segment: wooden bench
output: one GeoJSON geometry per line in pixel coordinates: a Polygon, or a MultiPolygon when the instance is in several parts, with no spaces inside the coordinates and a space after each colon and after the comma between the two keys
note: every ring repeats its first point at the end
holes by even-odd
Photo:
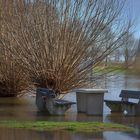
{"type": "Polygon", "coordinates": [[[111,109],[111,112],[122,112],[126,111],[127,113],[127,115],[132,115],[132,116],[136,115],[140,115],[140,91],[124,90],[122,90],[119,96],[120,97],[122,98],[121,101],[105,100],[106,105],[111,109]],[[129,100],[131,99],[138,99],[138,101],[137,102],[133,102],[129,100]]]}

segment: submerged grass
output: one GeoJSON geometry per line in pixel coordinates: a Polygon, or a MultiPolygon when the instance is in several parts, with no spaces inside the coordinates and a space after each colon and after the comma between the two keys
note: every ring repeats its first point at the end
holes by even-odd
{"type": "Polygon", "coordinates": [[[64,130],[78,132],[93,132],[110,131],[121,131],[130,132],[134,131],[134,129],[130,127],[124,125],[118,124],[107,123],[93,122],[57,122],[39,121],[14,121],[10,120],[12,121],[0,121],[0,127],[9,128],[16,128],[21,129],[19,128],[25,129],[38,130],[47,131],[64,130]]]}

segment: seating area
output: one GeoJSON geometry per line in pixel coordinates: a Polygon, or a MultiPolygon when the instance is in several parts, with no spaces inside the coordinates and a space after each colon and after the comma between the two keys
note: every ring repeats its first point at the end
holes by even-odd
{"type": "MultiPolygon", "coordinates": [[[[140,91],[124,90],[122,90],[119,96],[121,99],[120,101],[112,100],[104,100],[104,93],[108,91],[107,90],[99,89],[77,89],[79,90],[75,90],[76,94],[77,106],[77,111],[80,112],[84,113],[88,115],[103,115],[103,100],[110,109],[112,113],[115,112],[123,113],[126,112],[126,115],[131,116],[135,116],[140,115],[140,91]],[[131,99],[136,99],[135,101],[131,99]]],[[[64,115],[67,110],[71,107],[71,105],[75,104],[75,102],[68,101],[56,98],[56,95],[53,90],[52,90],[45,88],[38,88],[36,94],[36,104],[39,110],[40,111],[44,111],[49,113],[47,114],[56,115],[64,115]]]]}
{"type": "MultiPolygon", "coordinates": [[[[77,112],[80,113],[84,113],[88,115],[103,115],[103,111],[104,93],[108,91],[104,89],[75,89],[77,90],[72,91],[76,93],[77,107],[77,112]]],[[[68,101],[56,98],[56,95],[53,90],[52,90],[45,88],[38,88],[36,92],[36,104],[38,108],[39,111],[44,111],[49,113],[47,114],[56,115],[64,115],[67,110],[71,107],[71,105],[75,104],[75,102],[68,101]]]]}
{"type": "Polygon", "coordinates": [[[68,101],[60,99],[55,99],[56,95],[53,90],[50,90],[46,88],[38,88],[36,92],[36,104],[40,112],[41,111],[45,111],[49,113],[47,114],[54,115],[64,115],[66,111],[70,108],[72,104],[75,104],[75,102],[68,101]]]}
{"type": "Polygon", "coordinates": [[[109,100],[104,100],[106,104],[111,110],[111,112],[122,112],[122,114],[125,110],[127,113],[127,115],[131,116],[135,116],[140,115],[140,91],[126,90],[122,90],[119,96],[120,98],[121,96],[121,101],[109,100]],[[137,101],[133,102],[135,101],[130,101],[130,99],[137,99],[137,101]]]}

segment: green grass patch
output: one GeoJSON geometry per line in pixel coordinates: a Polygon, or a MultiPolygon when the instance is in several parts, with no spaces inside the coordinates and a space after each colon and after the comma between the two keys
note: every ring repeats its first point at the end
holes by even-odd
{"type": "Polygon", "coordinates": [[[10,120],[12,121],[0,121],[0,127],[7,128],[16,128],[20,129],[20,128],[24,129],[37,130],[47,131],[64,130],[78,132],[94,132],[111,131],[121,131],[130,132],[134,131],[134,129],[130,127],[124,125],[118,124],[107,123],[93,122],[58,122],[40,121],[16,121],[10,120]]]}
{"type": "Polygon", "coordinates": [[[131,71],[129,69],[125,69],[124,67],[115,66],[111,66],[105,67],[99,66],[95,68],[94,67],[94,71],[98,73],[99,72],[107,73],[111,72],[116,73],[126,73],[131,71]]]}

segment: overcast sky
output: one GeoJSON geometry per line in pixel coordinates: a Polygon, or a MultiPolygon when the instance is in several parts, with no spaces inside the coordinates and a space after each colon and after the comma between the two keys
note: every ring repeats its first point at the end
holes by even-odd
{"type": "Polygon", "coordinates": [[[140,0],[125,0],[128,2],[126,3],[128,8],[127,11],[128,9],[128,13],[131,17],[132,15],[135,21],[135,32],[134,33],[136,38],[140,38],[140,0]]]}

